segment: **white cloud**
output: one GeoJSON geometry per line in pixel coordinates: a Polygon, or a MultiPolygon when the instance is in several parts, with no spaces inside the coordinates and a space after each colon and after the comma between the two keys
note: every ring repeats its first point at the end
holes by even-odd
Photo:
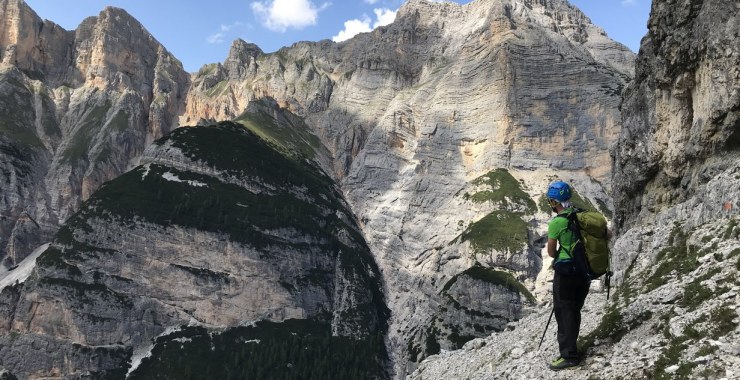
{"type": "Polygon", "coordinates": [[[377,19],[372,29],[374,29],[380,26],[390,25],[395,19],[397,11],[392,11],[386,8],[381,9],[373,9],[377,19]]]}
{"type": "Polygon", "coordinates": [[[235,28],[244,25],[240,22],[236,22],[232,24],[228,25],[221,24],[219,31],[213,34],[209,35],[206,39],[207,42],[211,44],[219,44],[224,42],[226,34],[231,30],[235,28]]]}
{"type": "Polygon", "coordinates": [[[340,31],[337,35],[332,37],[333,42],[341,42],[349,39],[360,33],[363,33],[373,31],[370,27],[371,20],[366,16],[363,20],[355,19],[349,20],[344,22],[344,30],[340,31]]]}
{"type": "Polygon", "coordinates": [[[362,20],[358,19],[349,20],[344,22],[344,30],[340,31],[337,35],[332,37],[332,40],[336,42],[341,42],[349,39],[360,33],[369,32],[378,27],[387,25],[391,23],[395,20],[396,12],[386,8],[376,8],[374,11],[376,18],[374,23],[367,15],[363,15],[362,20]]]}
{"type": "Polygon", "coordinates": [[[211,44],[219,44],[224,42],[224,37],[225,33],[219,32],[211,35],[206,38],[206,41],[211,44]]]}
{"type": "Polygon", "coordinates": [[[318,17],[318,13],[330,6],[331,4],[327,2],[318,7],[310,0],[264,0],[251,3],[252,10],[265,27],[271,30],[279,32],[285,32],[288,28],[301,29],[307,26],[316,25],[318,17]]]}
{"type": "Polygon", "coordinates": [[[638,0],[622,0],[621,3],[622,5],[629,6],[636,5],[637,1],[638,0]]]}
{"type": "Polygon", "coordinates": [[[363,0],[365,3],[373,5],[377,3],[377,2],[381,0],[363,0]]]}

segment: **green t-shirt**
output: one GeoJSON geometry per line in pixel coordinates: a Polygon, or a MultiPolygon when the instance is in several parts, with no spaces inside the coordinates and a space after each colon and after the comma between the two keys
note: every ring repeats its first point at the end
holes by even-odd
{"type": "Polygon", "coordinates": [[[564,210],[559,214],[566,214],[564,215],[555,217],[548,223],[548,238],[555,239],[559,241],[558,253],[556,261],[572,258],[565,251],[570,252],[573,241],[573,233],[568,230],[568,220],[566,216],[571,212],[573,212],[573,209],[569,208],[564,210]]]}

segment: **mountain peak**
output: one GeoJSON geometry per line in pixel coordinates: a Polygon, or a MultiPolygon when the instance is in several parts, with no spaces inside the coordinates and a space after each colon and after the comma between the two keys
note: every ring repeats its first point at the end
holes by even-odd
{"type": "Polygon", "coordinates": [[[247,42],[240,38],[238,38],[232,42],[229,54],[229,58],[246,55],[252,57],[256,57],[265,53],[262,50],[258,45],[251,43],[247,42]]]}
{"type": "Polygon", "coordinates": [[[145,34],[150,35],[150,34],[146,29],[136,18],[129,14],[126,10],[112,6],[106,6],[99,14],[96,21],[109,27],[104,29],[111,29],[118,30],[119,34],[122,30],[141,30],[145,32],[145,34]]]}

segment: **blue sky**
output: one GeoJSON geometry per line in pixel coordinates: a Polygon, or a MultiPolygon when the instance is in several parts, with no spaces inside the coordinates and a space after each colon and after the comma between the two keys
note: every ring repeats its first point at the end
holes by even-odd
{"type": "MultiPolygon", "coordinates": [[[[97,15],[105,6],[110,5],[125,9],[143,24],[157,40],[182,61],[187,71],[195,73],[203,64],[224,61],[232,40],[239,38],[255,43],[266,52],[272,52],[298,41],[317,41],[323,39],[345,39],[360,31],[368,31],[378,26],[392,22],[396,11],[405,0],[213,0],[207,1],[177,0],[25,0],[41,17],[53,21],[68,30],[74,30],[85,17],[97,15]]],[[[610,37],[624,44],[636,52],[639,48],[639,42],[646,32],[647,19],[650,9],[650,0],[569,0],[580,9],[596,24],[604,28],[610,37]]],[[[455,0],[456,3],[465,4],[471,0],[455,0]]]]}

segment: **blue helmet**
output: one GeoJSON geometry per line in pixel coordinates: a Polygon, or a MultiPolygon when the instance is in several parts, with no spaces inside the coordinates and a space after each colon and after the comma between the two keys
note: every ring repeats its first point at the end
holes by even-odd
{"type": "Polygon", "coordinates": [[[551,183],[548,189],[547,196],[549,199],[553,199],[562,202],[566,201],[570,199],[572,194],[571,188],[567,183],[560,181],[556,181],[551,183]]]}

